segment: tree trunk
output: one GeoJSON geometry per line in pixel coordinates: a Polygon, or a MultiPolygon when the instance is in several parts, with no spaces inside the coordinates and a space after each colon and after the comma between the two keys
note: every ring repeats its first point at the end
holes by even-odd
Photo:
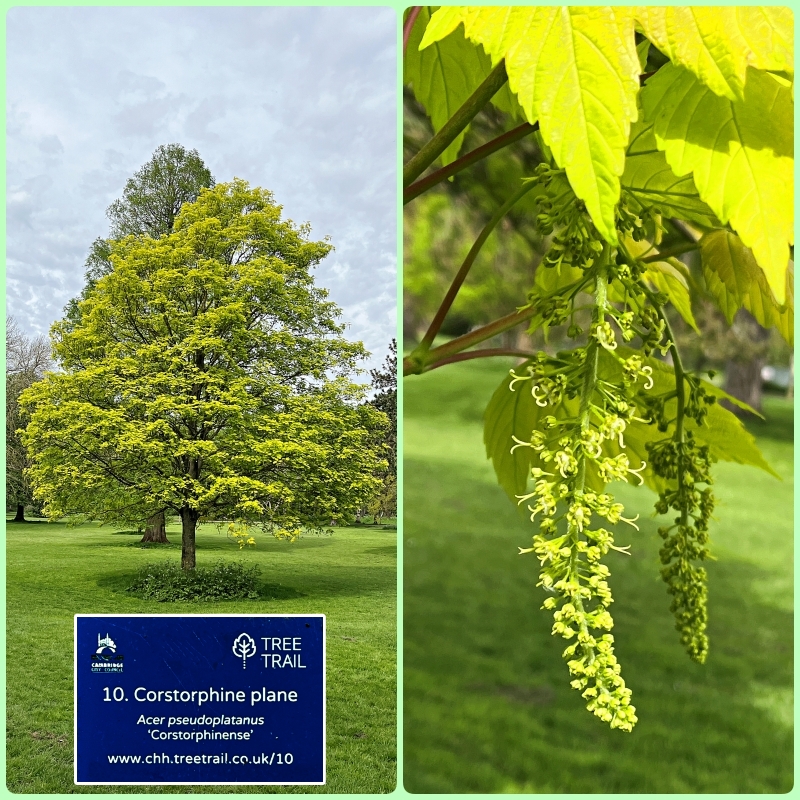
{"type": "Polygon", "coordinates": [[[148,518],[144,534],[140,542],[143,543],[169,543],[166,535],[165,524],[165,515],[162,510],[148,518]]]}
{"type": "MultiPolygon", "coordinates": [[[[762,412],[762,370],[766,363],[767,348],[770,335],[769,331],[761,327],[747,311],[740,309],[736,322],[742,332],[742,346],[739,358],[733,357],[728,360],[726,371],[725,391],[748,404],[756,411],[762,412]]],[[[722,404],[740,416],[748,413],[722,400],[722,404]]]]}
{"type": "Polygon", "coordinates": [[[181,511],[182,529],[182,545],[181,568],[186,571],[193,571],[196,567],[196,528],[199,515],[197,511],[188,507],[184,507],[181,511]]]}
{"type": "Polygon", "coordinates": [[[26,522],[24,515],[24,504],[17,504],[16,509],[16,515],[12,521],[15,522],[26,522]]]}
{"type": "MultiPolygon", "coordinates": [[[[725,391],[738,399],[743,401],[757,411],[761,412],[762,402],[762,385],[761,372],[765,364],[765,358],[756,358],[744,363],[731,360],[727,363],[725,391]]],[[[739,415],[746,413],[737,407],[731,407],[739,415]]]]}

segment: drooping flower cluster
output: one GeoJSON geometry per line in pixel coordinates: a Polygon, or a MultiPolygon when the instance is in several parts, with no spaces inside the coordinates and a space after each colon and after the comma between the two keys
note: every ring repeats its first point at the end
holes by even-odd
{"type": "MultiPolygon", "coordinates": [[[[673,431],[669,438],[646,445],[654,475],[669,481],[669,488],[662,491],[656,504],[656,513],[665,514],[671,509],[679,512],[674,525],[659,528],[664,543],[659,553],[663,566],[661,573],[673,598],[671,607],[682,642],[692,660],[703,663],[708,653],[707,622],[707,573],[694,563],[708,558],[708,524],[714,505],[710,473],[710,456],[708,448],[699,446],[685,424],[689,418],[702,425],[715,398],[705,391],[699,379],[684,372],[678,351],[668,335],[667,321],[661,310],[667,299],[658,293],[646,291],[639,282],[641,266],[626,253],[623,268],[631,271],[620,275],[620,280],[641,307],[639,318],[644,329],[631,327],[641,338],[643,355],[649,356],[657,347],[664,355],[669,349],[675,373],[675,387],[665,394],[653,396],[640,393],[639,400],[653,424],[662,432],[673,431]],[[666,410],[668,403],[671,410],[669,417],[666,410]]],[[[617,227],[637,241],[647,226],[653,227],[656,234],[661,223],[657,213],[651,214],[649,219],[637,222],[637,215],[629,211],[624,196],[617,209],[617,227]]]]}
{"type": "Polygon", "coordinates": [[[576,321],[577,297],[592,296],[592,318],[585,345],[554,355],[538,353],[519,375],[512,371],[511,389],[525,381],[538,408],[546,409],[526,442],[515,437],[513,448],[531,448],[531,491],[519,497],[540,527],[531,547],[519,551],[537,555],[541,566],[539,585],[550,593],[542,606],[555,614],[552,632],[570,641],[564,652],[572,678],[571,685],[580,691],[591,711],[615,728],[631,731],[637,717],[614,653],[608,567],[600,561],[612,550],[627,554],[627,547],[616,547],[612,533],[603,524],[634,523],[604,487],[617,480],[644,482],[645,462],[626,450],[625,436],[631,424],[653,424],[670,437],[649,446],[650,472],[668,481],[656,507],[661,514],[672,508],[681,512],[673,526],[660,529],[662,574],[673,596],[672,607],[683,642],[692,658],[701,662],[707,652],[705,571],[693,563],[707,557],[708,520],[713,509],[707,448],[698,446],[682,421],[688,417],[701,424],[712,399],[704,395],[700,383],[683,372],[663,308],[669,298],[648,283],[648,263],[632,256],[633,243],[647,239],[659,242],[662,225],[658,210],[633,209],[624,194],[615,212],[619,246],[615,249],[603,242],[561,170],[543,164],[537,171],[540,230],[553,238],[539,268],[545,270],[527,299],[535,311],[530,330],[568,323],[567,337],[576,339],[585,333],[576,321]],[[652,398],[655,374],[647,359],[657,350],[672,355],[678,387],[652,398]],[[679,396],[677,415],[669,419],[665,407],[679,396]],[[618,346],[638,339],[638,353],[618,346]]]}
{"type": "Polygon", "coordinates": [[[607,581],[609,570],[600,560],[612,549],[627,554],[627,548],[616,546],[611,531],[594,523],[597,518],[613,525],[623,521],[635,527],[635,519],[626,519],[623,506],[608,493],[592,490],[590,486],[635,478],[641,484],[645,462],[634,466],[626,453],[609,454],[606,442],[625,450],[624,435],[636,412],[632,399],[635,384],[652,386],[651,371],[637,356],[620,360],[623,378],[618,385],[598,378],[598,357],[600,347],[613,353],[617,346],[613,329],[603,319],[605,299],[601,296],[587,346],[552,357],[540,352],[522,375],[512,374],[511,388],[516,390],[516,383],[530,381],[530,392],[538,406],[556,411],[544,417],[528,441],[515,440],[514,448],[531,447],[539,464],[530,470],[535,482],[531,491],[518,499],[527,505],[532,521],[539,520],[539,531],[533,538],[533,547],[519,551],[536,553],[541,566],[539,585],[551,593],[542,607],[554,611],[553,633],[570,641],[564,653],[572,679],[571,683],[587,701],[587,708],[612,727],[630,731],[638,719],[613,649],[612,619],[608,609],[613,599],[607,581]],[[578,413],[569,415],[565,399],[581,398],[578,413]]]}
{"type": "MultiPolygon", "coordinates": [[[[686,430],[682,419],[673,436],[647,445],[654,473],[668,481],[668,487],[660,493],[655,507],[658,514],[667,514],[671,509],[679,513],[672,526],[662,526],[658,531],[664,542],[660,552],[662,564],[661,574],[673,598],[671,606],[683,646],[694,661],[704,663],[708,652],[707,621],[707,572],[693,562],[705,560],[710,554],[707,547],[709,521],[715,505],[710,472],[711,458],[709,448],[698,444],[691,430],[686,430]]],[[[704,390],[702,384],[694,376],[685,376],[683,390],[689,394],[681,410],[684,417],[702,423],[715,399],[704,390]]],[[[669,423],[665,410],[667,398],[662,396],[650,399],[650,408],[661,429],[666,430],[669,423]]]]}

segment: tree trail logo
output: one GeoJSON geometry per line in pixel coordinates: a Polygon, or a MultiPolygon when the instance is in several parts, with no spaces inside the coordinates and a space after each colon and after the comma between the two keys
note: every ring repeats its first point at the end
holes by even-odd
{"type": "Polygon", "coordinates": [[[102,638],[98,632],[98,646],[96,652],[92,654],[91,659],[92,663],[91,668],[91,672],[123,672],[123,666],[124,656],[116,653],[117,645],[111,638],[108,633],[102,638]]]}
{"type": "Polygon", "coordinates": [[[246,669],[246,659],[256,654],[256,644],[253,638],[248,633],[242,633],[234,640],[232,650],[235,656],[241,656],[243,664],[243,669],[246,669]]]}

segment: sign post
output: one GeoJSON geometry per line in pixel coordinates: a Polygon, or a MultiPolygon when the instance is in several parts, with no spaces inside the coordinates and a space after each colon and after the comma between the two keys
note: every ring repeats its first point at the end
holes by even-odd
{"type": "Polygon", "coordinates": [[[321,615],[75,615],[75,784],[162,785],[206,784],[321,785],[325,783],[325,616],[321,615]]]}

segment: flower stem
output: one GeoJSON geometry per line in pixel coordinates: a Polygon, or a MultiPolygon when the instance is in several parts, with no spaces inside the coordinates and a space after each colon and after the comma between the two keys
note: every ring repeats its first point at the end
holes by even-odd
{"type": "MultiPolygon", "coordinates": [[[[591,403],[597,383],[600,344],[597,338],[590,334],[586,350],[585,372],[584,372],[579,413],[579,422],[581,434],[589,428],[591,419],[591,403]]],[[[607,301],[607,280],[606,267],[609,256],[609,245],[605,243],[597,271],[595,297],[592,315],[592,329],[603,323],[607,301]]],[[[572,524],[568,532],[572,552],[570,556],[569,566],[571,580],[579,581],[578,568],[578,551],[577,547],[580,536],[580,532],[576,524],[572,524]]],[[[575,497],[582,497],[586,481],[586,455],[582,450],[578,462],[578,471],[575,481],[575,497]]],[[[585,612],[581,598],[576,596],[573,602],[580,615],[580,631],[586,636],[590,635],[585,620],[585,612]]],[[[589,664],[594,660],[594,654],[589,655],[589,664]]]]}
{"type": "Polygon", "coordinates": [[[412,6],[404,25],[403,32],[403,54],[405,54],[410,36],[417,18],[422,8],[418,6],[412,6]]]}
{"type": "MultiPolygon", "coordinates": [[[[685,432],[684,425],[686,400],[685,395],[685,372],[672,329],[666,315],[660,307],[658,307],[659,315],[665,325],[665,330],[670,342],[670,353],[672,357],[676,386],[677,409],[675,439],[679,446],[679,450],[677,462],[677,480],[679,497],[683,498],[685,483],[685,460],[682,446],[685,440],[685,432]]],[[[680,523],[683,527],[688,524],[688,516],[689,512],[687,503],[681,501],[681,512],[680,523]]]]}

